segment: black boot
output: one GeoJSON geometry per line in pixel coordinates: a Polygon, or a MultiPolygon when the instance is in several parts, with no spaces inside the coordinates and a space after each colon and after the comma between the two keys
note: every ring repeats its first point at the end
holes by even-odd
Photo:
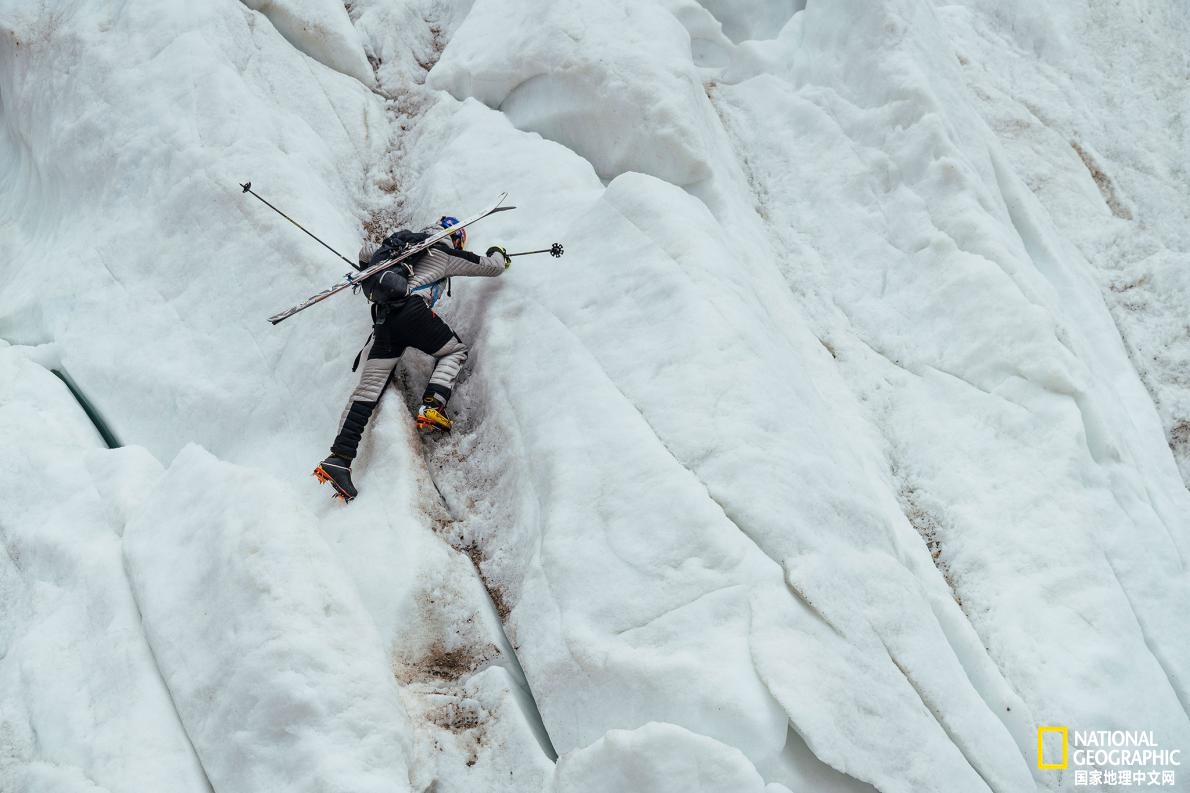
{"type": "Polygon", "coordinates": [[[331,454],[314,469],[313,474],[321,483],[330,482],[336,492],[336,497],[342,498],[345,502],[349,502],[359,495],[351,480],[350,460],[331,454]]]}

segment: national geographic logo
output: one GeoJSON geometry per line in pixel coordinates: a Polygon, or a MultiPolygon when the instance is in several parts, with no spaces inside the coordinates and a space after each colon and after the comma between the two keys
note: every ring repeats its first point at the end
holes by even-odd
{"type": "Polygon", "coordinates": [[[1168,766],[1180,766],[1181,749],[1162,749],[1155,740],[1153,731],[1071,731],[1065,726],[1038,727],[1038,768],[1048,770],[1074,768],[1074,784],[1078,786],[1091,785],[1176,786],[1176,771],[1168,766]]]}
{"type": "Polygon", "coordinates": [[[1051,727],[1038,727],[1038,769],[1067,769],[1068,761],[1068,727],[1049,726],[1051,727]],[[1044,763],[1044,738],[1046,733],[1060,735],[1061,743],[1061,761],[1049,764],[1044,763]]]}

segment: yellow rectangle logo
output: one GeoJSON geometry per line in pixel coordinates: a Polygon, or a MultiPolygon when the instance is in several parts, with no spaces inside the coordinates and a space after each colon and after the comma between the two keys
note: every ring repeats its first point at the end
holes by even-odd
{"type": "Polygon", "coordinates": [[[1046,727],[1038,727],[1038,752],[1037,761],[1039,769],[1067,769],[1068,731],[1067,727],[1061,726],[1048,726],[1046,727]],[[1043,762],[1044,758],[1043,750],[1043,735],[1048,732],[1060,734],[1062,739],[1062,751],[1061,762],[1057,764],[1047,764],[1043,762]]]}

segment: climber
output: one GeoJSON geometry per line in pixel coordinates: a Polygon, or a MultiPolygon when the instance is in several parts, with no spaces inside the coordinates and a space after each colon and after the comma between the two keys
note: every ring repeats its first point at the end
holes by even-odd
{"type": "MultiPolygon", "coordinates": [[[[363,365],[358,384],[348,399],[329,455],[312,472],[322,483],[330,481],[338,496],[349,502],[357,495],[349,470],[365,427],[407,346],[415,348],[437,359],[415,420],[422,432],[450,431],[453,422],[444,413],[457,376],[468,355],[468,347],[432,309],[453,276],[499,276],[512,264],[506,249],[494,245],[482,257],[465,250],[467,235],[465,227],[449,234],[450,245],[444,240],[392,267],[373,276],[363,283],[363,291],[371,303],[373,333],[361,354],[363,365]]],[[[397,255],[404,247],[426,240],[429,235],[458,224],[457,218],[444,215],[436,226],[430,226],[419,233],[402,230],[391,235],[379,246],[366,241],[358,256],[361,269],[397,255]]]]}

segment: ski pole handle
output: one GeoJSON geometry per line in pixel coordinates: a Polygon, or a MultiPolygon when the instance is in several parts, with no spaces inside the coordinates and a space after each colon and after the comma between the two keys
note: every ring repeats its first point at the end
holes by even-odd
{"type": "Polygon", "coordinates": [[[534,254],[547,253],[556,258],[561,257],[564,253],[563,245],[560,243],[553,243],[550,248],[523,252],[513,253],[508,254],[509,257],[530,255],[534,254]]]}

